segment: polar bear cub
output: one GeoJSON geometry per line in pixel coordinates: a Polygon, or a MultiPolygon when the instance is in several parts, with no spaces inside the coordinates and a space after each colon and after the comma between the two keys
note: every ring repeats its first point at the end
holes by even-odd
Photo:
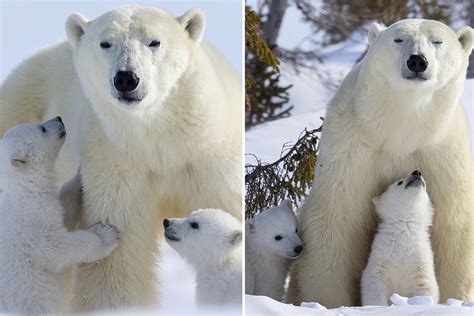
{"type": "Polygon", "coordinates": [[[179,218],[165,219],[163,223],[165,230],[165,238],[169,245],[179,253],[184,259],[190,263],[196,272],[196,304],[201,305],[234,304],[241,304],[242,294],[242,229],[240,220],[219,209],[203,209],[192,212],[187,218],[179,218]]]}
{"type": "Polygon", "coordinates": [[[246,274],[245,272],[246,281],[245,290],[246,294],[259,295],[264,295],[280,301],[283,299],[285,282],[292,259],[299,257],[303,250],[303,245],[298,235],[298,223],[290,201],[286,200],[279,206],[270,208],[260,213],[246,223],[246,274]]]}
{"type": "Polygon", "coordinates": [[[390,296],[394,293],[409,297],[418,296],[431,296],[436,304],[439,298],[439,290],[434,271],[433,254],[431,246],[429,229],[432,223],[433,211],[432,205],[426,190],[426,184],[420,172],[416,170],[408,177],[392,184],[380,197],[374,198],[377,213],[381,220],[373,242],[371,252],[367,266],[363,273],[361,281],[362,295],[362,305],[388,305],[390,296]]]}
{"type": "Polygon", "coordinates": [[[13,313],[40,313],[61,312],[65,309],[64,286],[64,268],[80,262],[93,262],[108,256],[117,246],[117,234],[112,226],[98,224],[91,227],[86,231],[80,230],[68,232],[63,219],[64,212],[59,200],[58,191],[55,185],[54,168],[55,160],[64,141],[66,132],[61,118],[57,117],[42,124],[21,124],[9,129],[0,141],[0,312],[13,313]]]}

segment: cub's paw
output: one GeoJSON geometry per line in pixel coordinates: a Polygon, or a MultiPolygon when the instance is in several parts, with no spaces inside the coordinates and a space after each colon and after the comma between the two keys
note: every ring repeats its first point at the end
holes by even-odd
{"type": "Polygon", "coordinates": [[[100,252],[99,256],[102,258],[108,256],[118,245],[118,233],[116,228],[112,225],[99,223],[92,226],[87,230],[96,235],[100,240],[100,252]]]}

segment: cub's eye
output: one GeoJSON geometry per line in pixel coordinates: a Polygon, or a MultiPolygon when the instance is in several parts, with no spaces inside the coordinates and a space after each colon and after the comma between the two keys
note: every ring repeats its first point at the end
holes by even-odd
{"type": "Polygon", "coordinates": [[[191,222],[190,225],[193,229],[199,229],[199,224],[196,222],[191,222]]]}
{"type": "Polygon", "coordinates": [[[283,237],[281,235],[277,235],[273,238],[276,238],[274,239],[278,241],[281,240],[283,237]]]}
{"type": "Polygon", "coordinates": [[[149,45],[149,47],[156,47],[160,46],[160,41],[156,40],[153,40],[149,45]]]}
{"type": "Polygon", "coordinates": [[[398,38],[394,39],[395,44],[396,43],[400,43],[403,42],[403,39],[399,38],[398,38]]]}
{"type": "Polygon", "coordinates": [[[46,130],[44,126],[41,126],[41,131],[44,133],[46,133],[46,130]]]}
{"type": "Polygon", "coordinates": [[[100,47],[106,49],[111,47],[111,44],[108,42],[105,41],[100,43],[100,47]]]}
{"type": "Polygon", "coordinates": [[[399,185],[403,184],[403,181],[401,181],[396,184],[399,185]]]}
{"type": "Polygon", "coordinates": [[[298,233],[298,229],[296,227],[295,232],[296,233],[298,233]]]}
{"type": "Polygon", "coordinates": [[[436,45],[441,45],[443,42],[440,40],[435,40],[431,42],[436,45]]]}

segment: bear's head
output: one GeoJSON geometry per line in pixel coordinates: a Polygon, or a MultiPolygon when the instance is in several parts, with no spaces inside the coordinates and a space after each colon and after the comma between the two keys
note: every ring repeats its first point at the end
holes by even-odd
{"type": "Polygon", "coordinates": [[[49,174],[53,174],[55,161],[64,142],[66,133],[65,128],[60,117],[55,118],[40,124],[23,124],[17,125],[9,129],[0,141],[0,162],[1,178],[9,183],[14,180],[20,180],[25,176],[31,176],[49,174]]]}
{"type": "Polygon", "coordinates": [[[164,220],[165,238],[169,245],[194,266],[206,265],[220,263],[227,258],[235,251],[240,251],[242,240],[242,231],[240,221],[234,217],[220,209],[203,209],[192,212],[187,218],[173,218],[164,220]]]}
{"type": "Polygon", "coordinates": [[[205,28],[205,19],[201,11],[194,9],[177,18],[158,8],[134,5],[120,7],[90,21],[80,14],[73,14],[67,19],[66,30],[69,42],[72,48],[75,67],[86,95],[95,104],[105,103],[127,111],[157,110],[173,88],[177,85],[195,54],[195,47],[199,45],[205,28]]]}
{"type": "Polygon", "coordinates": [[[433,214],[433,210],[429,196],[426,189],[426,183],[420,171],[415,170],[411,175],[405,178],[398,180],[389,186],[388,188],[381,196],[373,198],[373,202],[376,208],[376,212],[380,217],[382,221],[391,222],[399,222],[404,221],[430,223],[433,214]]]}
{"type": "Polygon", "coordinates": [[[299,257],[303,250],[303,245],[298,235],[298,224],[297,219],[292,209],[291,201],[285,200],[280,206],[270,208],[258,214],[252,219],[248,221],[248,234],[252,234],[252,239],[258,244],[258,248],[264,252],[279,256],[279,257],[294,258],[299,257]]]}
{"type": "Polygon", "coordinates": [[[468,63],[468,59],[473,46],[473,32],[470,26],[466,26],[454,31],[444,24],[435,20],[409,19],[397,22],[388,27],[375,23],[371,25],[368,35],[369,47],[368,55],[378,74],[385,77],[386,81],[403,89],[438,89],[454,78],[459,78],[459,74],[463,73],[464,78],[468,63]]]}

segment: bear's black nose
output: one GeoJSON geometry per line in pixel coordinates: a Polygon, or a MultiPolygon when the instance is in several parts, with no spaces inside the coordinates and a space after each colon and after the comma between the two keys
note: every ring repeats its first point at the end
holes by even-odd
{"type": "Polygon", "coordinates": [[[412,175],[415,176],[421,177],[422,175],[420,171],[416,170],[414,171],[413,171],[412,175]]]}
{"type": "Polygon", "coordinates": [[[423,72],[427,69],[428,65],[428,61],[426,59],[423,55],[411,55],[408,60],[407,63],[408,68],[410,71],[418,73],[423,72]]]}
{"type": "Polygon", "coordinates": [[[135,90],[139,83],[139,79],[135,73],[131,71],[118,71],[114,79],[114,85],[116,90],[120,92],[129,92],[135,90]]]}
{"type": "Polygon", "coordinates": [[[300,254],[302,251],[303,250],[303,246],[301,245],[300,245],[296,247],[295,246],[294,251],[295,253],[300,254]]]}
{"type": "Polygon", "coordinates": [[[166,229],[170,224],[170,221],[168,219],[164,219],[163,224],[166,229]]]}

